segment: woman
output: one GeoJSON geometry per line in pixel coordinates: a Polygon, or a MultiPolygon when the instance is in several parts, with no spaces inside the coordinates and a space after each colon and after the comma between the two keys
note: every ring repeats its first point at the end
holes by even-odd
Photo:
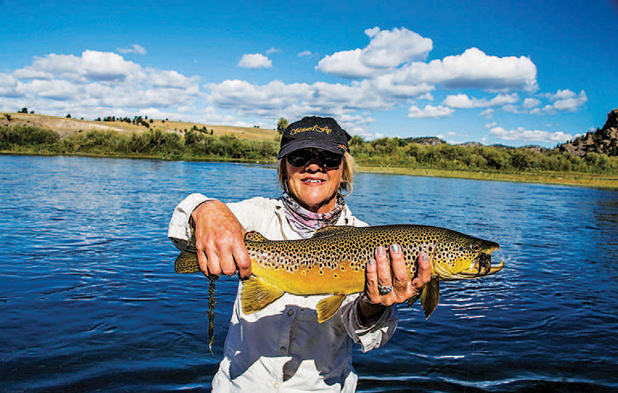
{"type": "MultiPolygon", "coordinates": [[[[398,245],[389,245],[390,262],[384,245],[376,248],[375,259],[368,261],[366,272],[366,290],[361,296],[353,295],[348,297],[337,314],[324,323],[317,323],[316,305],[324,296],[303,297],[286,294],[262,310],[251,314],[243,314],[237,294],[220,369],[213,379],[213,391],[311,391],[354,392],[357,380],[351,360],[352,342],[359,343],[364,352],[384,345],[394,333],[397,322],[395,303],[400,303],[417,294],[429,280],[431,273],[427,256],[419,255],[419,274],[412,280],[408,280],[402,252],[398,245]]],[[[351,214],[341,194],[351,188],[353,161],[348,148],[349,135],[333,118],[306,117],[287,127],[282,137],[279,158],[279,179],[284,190],[283,196],[278,199],[255,198],[227,205],[198,194],[192,194],[178,205],[170,223],[169,236],[181,250],[187,243],[192,226],[195,230],[200,268],[207,275],[232,274],[238,272],[241,279],[251,276],[251,265],[243,239],[246,231],[253,230],[272,240],[309,238],[316,229],[330,225],[367,226],[351,214]]],[[[243,285],[241,280],[238,293],[243,285]]]]}

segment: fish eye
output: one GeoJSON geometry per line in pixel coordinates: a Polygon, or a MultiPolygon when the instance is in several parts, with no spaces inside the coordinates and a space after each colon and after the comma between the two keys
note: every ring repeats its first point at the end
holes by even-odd
{"type": "Polygon", "coordinates": [[[475,252],[478,252],[480,248],[481,247],[477,244],[473,244],[472,246],[472,250],[475,252]]]}

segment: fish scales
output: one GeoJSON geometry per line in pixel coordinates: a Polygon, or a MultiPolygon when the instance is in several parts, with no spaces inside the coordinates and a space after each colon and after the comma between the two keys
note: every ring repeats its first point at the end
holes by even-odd
{"type": "MultiPolygon", "coordinates": [[[[326,320],[336,311],[346,295],[363,291],[365,287],[365,269],[367,261],[374,256],[375,249],[380,245],[386,247],[395,243],[399,244],[403,253],[409,278],[415,277],[417,269],[417,258],[421,251],[430,255],[433,285],[425,287],[430,294],[427,309],[423,303],[425,298],[421,296],[421,303],[428,317],[439,300],[438,280],[451,280],[473,278],[492,274],[502,269],[503,264],[492,266],[490,253],[499,248],[499,244],[469,236],[444,228],[416,225],[388,225],[368,227],[328,227],[317,230],[312,238],[287,241],[269,241],[257,232],[246,233],[245,242],[252,264],[252,276],[244,282],[241,298],[244,312],[252,312],[262,309],[286,292],[296,295],[333,295],[324,301],[322,313],[327,315],[320,316],[320,304],[318,310],[319,319],[326,320]]],[[[181,254],[176,261],[176,269],[178,273],[200,271],[195,256],[181,254]]],[[[194,238],[186,251],[194,252],[194,238]]]]}

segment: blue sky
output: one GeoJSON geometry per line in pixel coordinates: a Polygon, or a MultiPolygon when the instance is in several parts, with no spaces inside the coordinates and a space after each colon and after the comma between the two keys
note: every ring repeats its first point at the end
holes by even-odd
{"type": "Polygon", "coordinates": [[[14,112],[25,107],[38,113],[94,119],[100,116],[144,116],[217,124],[274,127],[280,116],[292,121],[307,115],[334,116],[349,132],[366,138],[438,136],[451,143],[474,141],[518,146],[532,144],[550,147],[604,124],[608,112],[618,107],[618,4],[617,0],[531,1],[343,1],[301,2],[279,1],[260,2],[240,1],[34,1],[0,0],[0,111],[14,112]]]}

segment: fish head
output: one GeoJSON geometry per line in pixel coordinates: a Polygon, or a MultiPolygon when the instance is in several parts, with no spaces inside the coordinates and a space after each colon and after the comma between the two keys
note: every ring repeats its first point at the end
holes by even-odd
{"type": "Polygon", "coordinates": [[[442,280],[453,280],[470,279],[494,274],[501,270],[504,266],[503,262],[493,265],[491,261],[491,253],[500,248],[498,243],[477,238],[457,233],[453,233],[449,241],[442,242],[436,246],[432,262],[432,273],[442,280]]]}

